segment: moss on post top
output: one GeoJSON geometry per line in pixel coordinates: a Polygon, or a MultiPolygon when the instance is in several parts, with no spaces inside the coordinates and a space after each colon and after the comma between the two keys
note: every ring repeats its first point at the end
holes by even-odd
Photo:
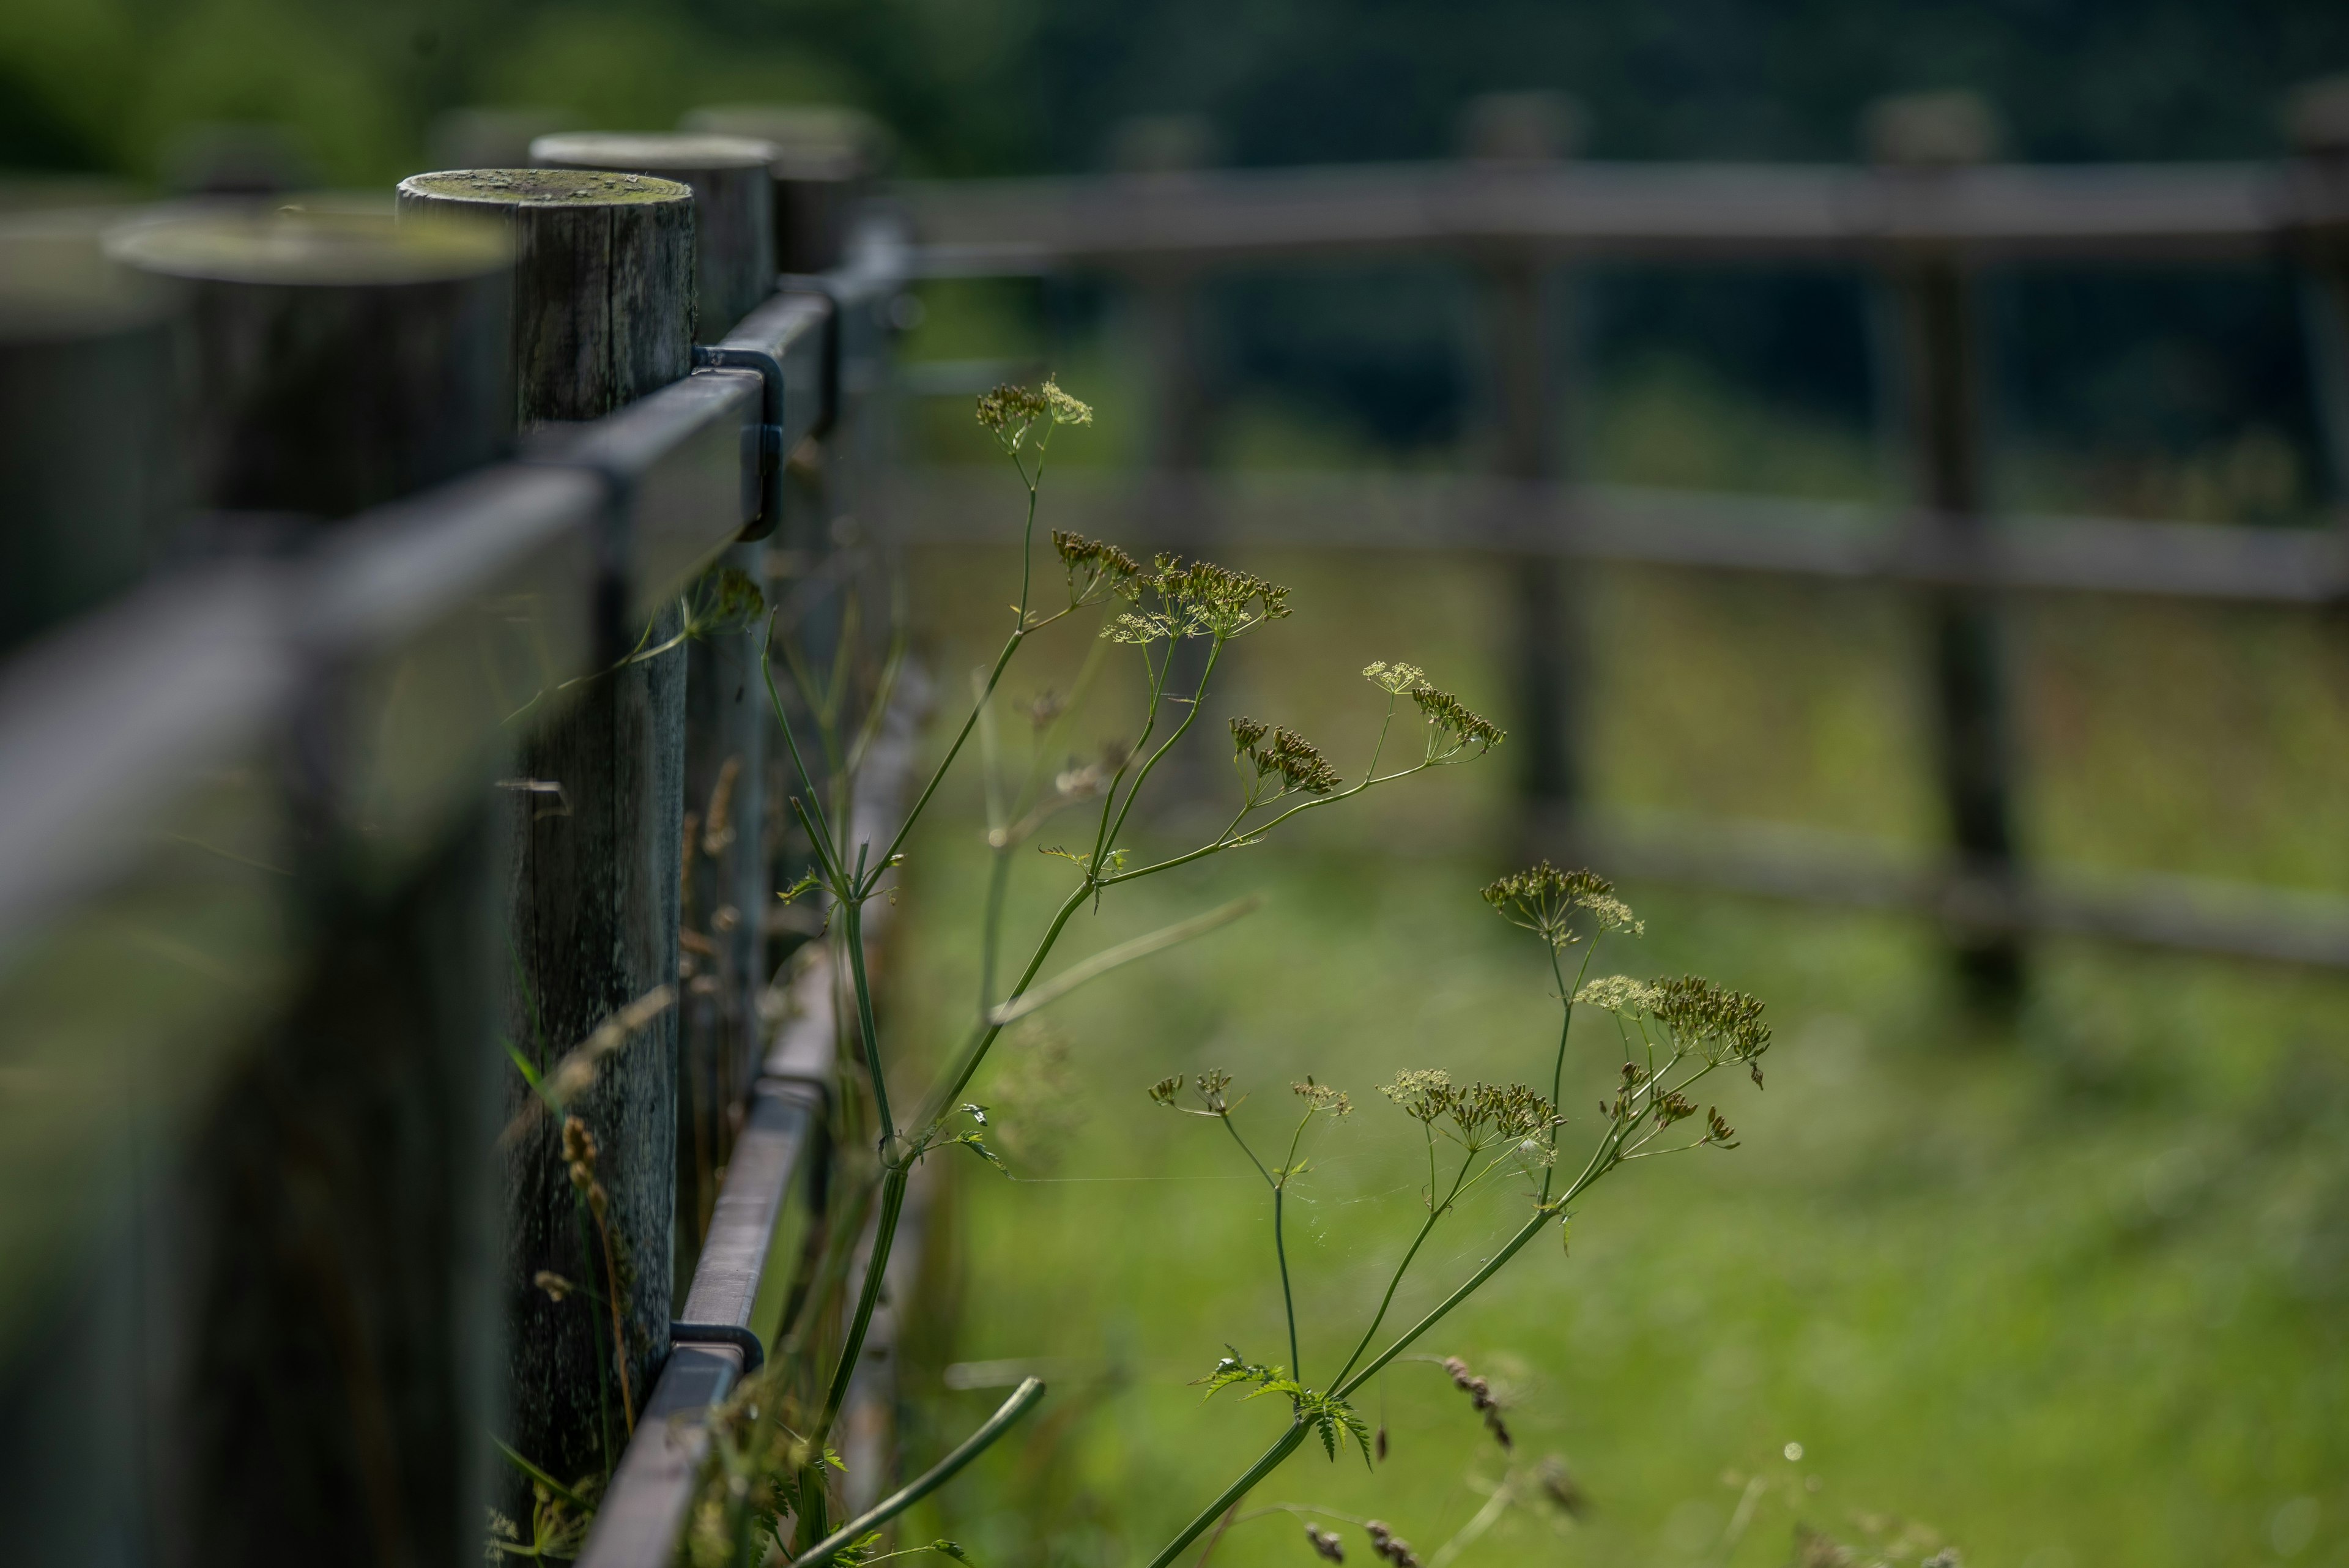
{"type": "Polygon", "coordinates": [[[477,202],[488,206],[573,207],[690,203],[694,195],[687,184],[642,173],[546,168],[447,171],[413,175],[399,182],[401,194],[448,202],[477,202]]]}
{"type": "Polygon", "coordinates": [[[511,241],[493,225],[455,219],[404,223],[386,214],[288,211],[273,213],[202,216],[134,223],[112,233],[105,244],[108,258],[147,273],[188,280],[249,284],[345,286],[391,286],[451,281],[496,272],[512,265],[511,241]]]}
{"type": "Polygon", "coordinates": [[[568,168],[684,171],[764,168],[771,164],[778,151],[766,140],[734,135],[675,133],[560,133],[539,136],[531,143],[531,157],[537,162],[568,168]]]}

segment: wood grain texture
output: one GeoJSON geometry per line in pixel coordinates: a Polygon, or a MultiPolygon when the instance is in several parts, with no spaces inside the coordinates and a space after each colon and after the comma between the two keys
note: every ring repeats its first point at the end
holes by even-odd
{"type": "MultiPolygon", "coordinates": [[[[686,654],[676,650],[592,680],[571,708],[523,741],[519,768],[525,777],[559,784],[562,794],[515,794],[513,834],[518,845],[510,904],[517,983],[512,1033],[544,1069],[618,1009],[678,977],[686,654]]],[[[543,1269],[604,1295],[606,1275],[600,1239],[583,1218],[562,1157],[560,1127],[543,1116],[508,1150],[506,1290],[510,1339],[510,1442],[565,1480],[600,1471],[626,1438],[609,1314],[585,1293],[556,1302],[534,1282],[543,1269]]],[[[630,1395],[639,1407],[667,1347],[676,1189],[677,1014],[672,1008],[605,1064],[594,1089],[572,1106],[600,1147],[595,1176],[607,1192],[630,1395]]],[[[506,1107],[513,1115],[527,1109],[531,1093],[512,1078],[506,1107]]],[[[657,640],[676,630],[667,616],[653,629],[657,640]]]]}
{"type": "Polygon", "coordinates": [[[546,421],[592,420],[688,373],[695,318],[694,202],[691,190],[678,182],[638,175],[523,169],[446,171],[412,176],[399,183],[398,201],[402,216],[455,213],[492,215],[507,225],[513,249],[512,360],[518,420],[526,428],[546,421]]]}
{"type": "Polygon", "coordinates": [[[531,145],[532,162],[552,169],[622,171],[656,176],[689,185],[696,202],[697,342],[715,343],[771,292],[776,270],[773,232],[773,192],[769,170],[775,151],[765,142],[734,135],[565,133],[539,137],[531,145]]]}

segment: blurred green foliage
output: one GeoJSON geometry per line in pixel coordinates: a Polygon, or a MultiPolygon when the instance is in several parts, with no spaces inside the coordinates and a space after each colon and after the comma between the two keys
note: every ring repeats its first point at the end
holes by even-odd
{"type": "Polygon", "coordinates": [[[1097,164],[1111,125],[1135,112],[1208,114],[1243,163],[1423,156],[1446,150],[1460,105],[1477,91],[1551,88],[1576,92],[1591,107],[1591,149],[1624,157],[1845,157],[1858,107],[1885,90],[1966,85],[1987,91],[2007,112],[2019,150],[2041,157],[2245,155],[2271,151],[2278,95],[2299,79],[2349,66],[2349,14],[2326,0],[2078,0],[2067,5],[1930,0],[1891,7],[1839,0],[1768,5],[1685,0],[1659,4],[1296,0],[1102,5],[1076,0],[18,0],[0,11],[0,165],[149,172],[172,128],[204,120],[275,120],[295,128],[329,181],[367,184],[411,171],[435,112],[472,103],[558,108],[606,128],[664,128],[693,104],[749,99],[843,99],[874,111],[902,136],[913,168],[960,172],[1097,164]]]}

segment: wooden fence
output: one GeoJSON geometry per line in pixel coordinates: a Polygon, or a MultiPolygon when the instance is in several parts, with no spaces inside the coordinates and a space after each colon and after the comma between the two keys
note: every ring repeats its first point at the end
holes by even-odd
{"type": "MultiPolygon", "coordinates": [[[[896,192],[920,242],[916,268],[929,278],[1102,275],[1130,291],[1153,385],[1152,471],[1140,485],[1059,486],[1079,525],[1174,544],[1481,552],[1503,567],[1516,598],[1514,751],[1523,767],[1528,845],[1623,872],[1838,903],[1920,910],[1939,919],[1982,993],[2012,996],[2028,933],[2062,932],[2291,962],[2349,967],[2349,899],[2169,876],[2085,877],[2029,860],[2014,823],[2021,756],[2010,711],[1999,607],[2014,594],[2090,593],[2330,607],[2349,595],[2349,84],[2303,93],[2292,116],[2302,156],[2276,164],[2054,167],[1987,164],[1989,118],[1977,101],[1946,94],[1886,100],[1868,117],[1868,167],[1605,163],[1568,160],[1539,100],[1499,99],[1471,116],[1468,157],[1444,163],[1236,171],[1157,166],[1104,176],[917,184],[896,192]],[[1950,851],[1940,866],[1851,836],[1611,816],[1588,808],[1578,747],[1574,566],[1604,561],[1887,585],[1907,592],[1925,627],[1934,759],[1950,851]],[[1994,515],[1987,484],[1977,280],[1987,268],[2289,265],[2300,270],[2312,382],[2337,515],[2330,528],[2224,527],[1994,515]],[[1887,408],[1908,459],[1911,501],[1899,511],[1603,487],[1580,481],[1560,432],[1577,399],[1557,320],[1559,277],[1586,264],[1841,264],[1876,281],[1887,408]],[[1203,474],[1206,404],[1192,335],[1200,285],[1219,271],[1305,267],[1395,256],[1447,258],[1478,280],[1495,421],[1491,471],[1470,476],[1203,474]]],[[[895,514],[915,538],[957,538],[957,475],[905,473],[895,514]]]]}
{"type": "MultiPolygon", "coordinates": [[[[2339,392],[2349,137],[2285,169],[2044,171],[1957,167],[1928,115],[1886,141],[1920,156],[1872,171],[1631,169],[1491,158],[1434,169],[1155,175],[898,192],[921,236],[843,221],[854,169],[728,136],[550,139],[525,170],[455,171],[407,181],[399,213],[187,210],[108,220],[63,219],[0,238],[0,1532],[25,1562],[437,1563],[481,1557],[485,1501],[524,1511],[490,1434],[564,1480],[617,1459],[584,1561],[645,1568],[671,1555],[700,1454],[698,1416],[791,1333],[821,1340],[827,1303],[802,1270],[824,1223],[837,1033],[829,980],[768,907],[792,860],[741,585],[815,628],[838,620],[855,535],[895,510],[908,538],[948,537],[928,481],[888,462],[890,353],[901,292],[913,277],[1094,267],[1125,274],[1150,302],[1164,389],[1151,484],[1068,502],[1136,516],[1148,537],[1491,552],[1520,584],[1522,720],[1537,826],[1577,833],[1569,566],[1599,559],[1891,581],[1913,589],[1932,628],[1951,871],[1727,846],[1703,868],[1778,891],[1940,909],[1986,986],[2012,983],[2019,931],[2052,928],[2326,963],[2349,961],[2349,917],[2269,894],[2217,914],[2126,888],[2097,900],[2023,872],[2013,834],[1994,616],[2003,593],[2083,590],[2332,604],[2349,573],[2340,535],[1986,519],[1967,283],[1977,264],[2054,255],[2202,260],[2289,253],[2308,268],[2313,339],[2339,392]],[[1558,367],[1535,349],[1555,267],[1592,254],[1675,258],[1836,255],[1879,271],[1899,306],[1919,493],[1906,519],[1758,519],[1722,502],[1608,493],[1576,483],[1555,441],[1558,367]],[[1303,480],[1231,491],[1197,474],[1204,421],[1184,301],[1206,266],[1401,248],[1454,253],[1486,279],[1505,437],[1495,474],[1378,491],[1303,480]]],[[[853,1420],[857,1488],[886,1476],[886,1446],[853,1420]]],[[[861,810],[885,821],[892,768],[881,761],[861,810]]],[[[2349,415],[2336,400],[2325,428],[2349,472],[2349,415]]]]}
{"type": "MultiPolygon", "coordinates": [[[[753,139],[687,135],[548,139],[525,168],[416,176],[390,212],[207,206],[47,218],[0,235],[0,1556],[33,1563],[450,1563],[481,1560],[489,1504],[531,1529],[529,1490],[492,1449],[492,1433],[566,1485],[617,1461],[583,1561],[651,1566],[671,1559],[699,1454],[697,1417],[791,1332],[820,1345],[829,1303],[800,1299],[824,1207],[835,1036],[823,967],[771,895],[795,871],[759,657],[766,623],[745,587],[806,628],[837,625],[864,561],[850,541],[884,452],[895,315],[908,254],[888,224],[839,223],[866,171],[753,139]]],[[[864,811],[888,812],[886,756],[868,769],[864,811]]],[[[878,751],[906,755],[903,716],[878,751]]]]}

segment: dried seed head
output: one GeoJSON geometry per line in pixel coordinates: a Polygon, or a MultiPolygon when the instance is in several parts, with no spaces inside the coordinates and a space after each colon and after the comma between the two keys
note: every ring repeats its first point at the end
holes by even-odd
{"type": "Polygon", "coordinates": [[[1554,1454],[1544,1457],[1537,1471],[1537,1480],[1544,1497],[1570,1517],[1580,1518],[1588,1507],[1588,1498],[1561,1457],[1554,1454]]]}
{"type": "Polygon", "coordinates": [[[564,1277],[550,1270],[539,1270],[533,1278],[534,1286],[543,1291],[554,1302],[561,1303],[575,1286],[564,1277]]]}
{"type": "Polygon", "coordinates": [[[1441,1364],[1456,1386],[1470,1395],[1474,1408],[1482,1416],[1488,1429],[1506,1451],[1513,1449],[1513,1439],[1500,1415],[1500,1406],[1486,1379],[1475,1374],[1461,1357],[1450,1356],[1441,1364]]]}
{"type": "Polygon", "coordinates": [[[1465,707],[1459,699],[1422,680],[1406,693],[1420,709],[1433,733],[1430,737],[1431,760],[1451,760],[1464,752],[1479,754],[1506,741],[1506,732],[1465,707]]]}
{"type": "Polygon", "coordinates": [[[1407,1542],[1393,1533],[1391,1528],[1380,1520],[1371,1520],[1366,1522],[1365,1528],[1371,1540],[1373,1553],[1397,1568],[1419,1568],[1419,1562],[1407,1542]]]}
{"type": "Polygon", "coordinates": [[[1237,719],[1231,722],[1238,757],[1245,757],[1253,763],[1258,778],[1278,775],[1281,794],[1297,792],[1325,795],[1343,786],[1343,779],[1315,747],[1296,732],[1278,726],[1272,729],[1267,741],[1265,726],[1255,720],[1237,719]]]}
{"type": "Polygon", "coordinates": [[[992,432],[1008,450],[1016,450],[1032,425],[1049,413],[1050,405],[1044,391],[1001,383],[977,400],[976,417],[982,427],[992,432]]]}
{"type": "Polygon", "coordinates": [[[1350,1114],[1352,1107],[1349,1095],[1326,1085],[1319,1085],[1309,1075],[1303,1082],[1291,1084],[1292,1092],[1308,1100],[1315,1110],[1327,1112],[1335,1117],[1342,1117],[1350,1114]]]}
{"type": "Polygon", "coordinates": [[[1682,1047],[1697,1051],[1716,1064],[1731,1062],[1753,1062],[1769,1048],[1772,1030],[1763,1019],[1763,1003],[1750,994],[1726,990],[1697,976],[1684,976],[1656,981],[1649,1014],[1666,1027],[1682,1047]]]}
{"type": "Polygon", "coordinates": [[[1143,568],[1119,547],[1071,532],[1055,530],[1050,535],[1051,545],[1065,567],[1071,606],[1092,603],[1112,593],[1133,599],[1143,568]]]}
{"type": "Polygon", "coordinates": [[[1313,1551],[1322,1559],[1334,1563],[1343,1563],[1344,1556],[1341,1538],[1334,1532],[1322,1530],[1315,1524],[1309,1522],[1305,1525],[1305,1534],[1313,1551]]]}
{"type": "Polygon", "coordinates": [[[1217,1116],[1226,1115],[1229,1107],[1224,1092],[1233,1081],[1229,1072],[1217,1068],[1197,1075],[1195,1080],[1195,1086],[1208,1112],[1217,1116]]]}
{"type": "Polygon", "coordinates": [[[1047,728],[1068,710],[1069,699],[1048,688],[1022,702],[1015,703],[1016,708],[1026,716],[1033,728],[1040,730],[1047,728]]]}
{"type": "Polygon", "coordinates": [[[1453,1108],[1456,1096],[1448,1074],[1440,1068],[1401,1071],[1392,1082],[1381,1087],[1380,1092],[1409,1115],[1423,1123],[1432,1123],[1453,1108]]]}
{"type": "Polygon", "coordinates": [[[1172,1075],[1151,1085],[1148,1092],[1154,1103],[1172,1108],[1183,1086],[1184,1080],[1181,1075],[1172,1075]]]}
{"type": "Polygon", "coordinates": [[[1498,878],[1482,890],[1484,900],[1513,923],[1538,934],[1554,948],[1563,948],[1600,933],[1642,934],[1644,926],[1618,897],[1612,882],[1587,869],[1562,870],[1545,859],[1524,870],[1498,878]]]}

